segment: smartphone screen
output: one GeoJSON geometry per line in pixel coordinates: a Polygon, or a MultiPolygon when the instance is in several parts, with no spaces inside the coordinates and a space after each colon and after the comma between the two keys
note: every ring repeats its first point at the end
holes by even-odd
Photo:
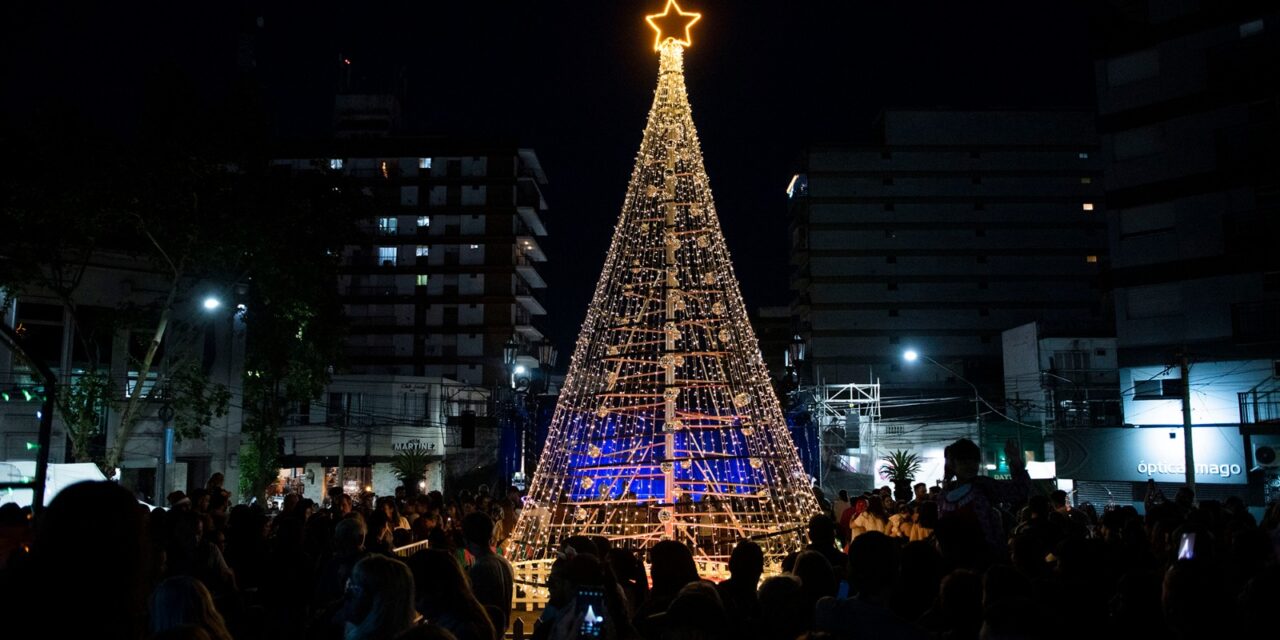
{"type": "Polygon", "coordinates": [[[1181,538],[1177,556],[1178,560],[1189,560],[1194,559],[1196,533],[1184,533],[1181,538]]]}
{"type": "Polygon", "coordinates": [[[584,586],[579,588],[576,600],[578,613],[581,618],[581,622],[579,638],[600,638],[603,633],[603,627],[605,619],[604,593],[602,588],[598,586],[584,586]]]}

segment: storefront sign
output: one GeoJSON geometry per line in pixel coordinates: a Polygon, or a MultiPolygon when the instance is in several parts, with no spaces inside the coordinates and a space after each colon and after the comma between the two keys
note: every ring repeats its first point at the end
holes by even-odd
{"type": "MultiPolygon", "coordinates": [[[[1184,442],[1181,428],[1113,428],[1077,429],[1053,434],[1057,473],[1058,477],[1079,480],[1144,482],[1150,479],[1159,482],[1177,483],[1185,480],[1184,442]]],[[[1193,436],[1196,482],[1208,484],[1247,484],[1243,439],[1237,427],[1194,427],[1193,436]]]]}

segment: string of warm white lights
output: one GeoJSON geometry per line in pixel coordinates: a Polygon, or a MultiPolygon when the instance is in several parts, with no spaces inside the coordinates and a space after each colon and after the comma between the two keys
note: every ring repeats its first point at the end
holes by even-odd
{"type": "Polygon", "coordinates": [[[717,217],[686,92],[683,70],[683,47],[689,44],[686,24],[684,39],[658,37],[659,82],[621,215],[571,362],[529,496],[506,553],[514,560],[547,559],[565,538],[573,535],[606,536],[619,546],[643,549],[665,538],[691,543],[701,558],[725,561],[738,538],[755,538],[773,559],[802,547],[801,528],[818,508],[773,390],[743,303],[717,217]]]}

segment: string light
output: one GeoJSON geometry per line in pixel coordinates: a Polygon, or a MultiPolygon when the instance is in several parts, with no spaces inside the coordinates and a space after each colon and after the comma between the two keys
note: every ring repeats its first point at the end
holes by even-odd
{"type": "Polygon", "coordinates": [[[773,562],[803,546],[802,529],[818,507],[790,435],[748,318],[717,216],[687,96],[683,68],[683,48],[689,44],[688,29],[698,19],[670,1],[664,14],[646,18],[658,33],[659,80],[624,204],[564,382],[527,503],[505,552],[515,562],[547,561],[569,535],[606,536],[618,547],[644,549],[665,538],[692,544],[699,562],[726,562],[737,539],[755,538],[773,562]],[[687,19],[683,39],[668,35],[654,21],[669,16],[687,19]]]}

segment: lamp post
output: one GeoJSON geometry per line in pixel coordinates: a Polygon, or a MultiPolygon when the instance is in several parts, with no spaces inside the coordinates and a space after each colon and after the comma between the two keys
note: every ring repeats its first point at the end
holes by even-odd
{"type": "Polygon", "coordinates": [[[168,467],[175,462],[174,455],[174,448],[175,434],[173,421],[176,412],[170,402],[166,401],[159,410],[158,415],[163,427],[163,437],[162,450],[157,471],[155,499],[157,505],[163,504],[168,492],[168,467]]]}
{"type": "MultiPolygon", "coordinates": [[[[235,365],[234,360],[236,325],[237,319],[248,310],[246,305],[242,302],[228,307],[228,330],[226,338],[226,385],[228,392],[235,394],[235,365]]],[[[223,443],[223,466],[230,466],[231,412],[227,411],[224,418],[223,443]]],[[[209,293],[200,303],[206,313],[214,314],[224,307],[224,299],[217,294],[209,293]]],[[[247,284],[236,284],[231,287],[230,296],[233,300],[244,300],[247,293],[247,284]]],[[[167,443],[169,463],[173,463],[172,446],[172,424],[168,425],[167,443]]],[[[243,391],[243,383],[240,390],[243,391]]]]}
{"type": "Polygon", "coordinates": [[[799,367],[805,359],[806,344],[802,336],[798,334],[794,334],[792,339],[788,345],[786,353],[784,355],[784,363],[788,376],[793,379],[794,384],[798,387],[800,382],[800,376],[799,367]]]}
{"type": "Polygon", "coordinates": [[[911,363],[923,359],[949,373],[956,378],[966,383],[972,388],[974,395],[975,418],[980,449],[982,458],[981,463],[985,469],[986,450],[983,445],[984,437],[984,428],[980,409],[981,397],[976,385],[951,368],[914,349],[908,349],[903,352],[902,357],[906,362],[911,363]]]}
{"type": "Polygon", "coordinates": [[[512,482],[518,485],[522,484],[527,480],[526,467],[530,438],[529,430],[530,414],[536,419],[538,405],[536,396],[549,390],[550,375],[558,355],[555,346],[549,339],[545,337],[535,345],[538,364],[536,372],[519,363],[520,345],[512,339],[504,347],[504,360],[510,375],[510,385],[513,393],[512,414],[513,422],[517,422],[519,467],[512,475],[512,482]]]}

